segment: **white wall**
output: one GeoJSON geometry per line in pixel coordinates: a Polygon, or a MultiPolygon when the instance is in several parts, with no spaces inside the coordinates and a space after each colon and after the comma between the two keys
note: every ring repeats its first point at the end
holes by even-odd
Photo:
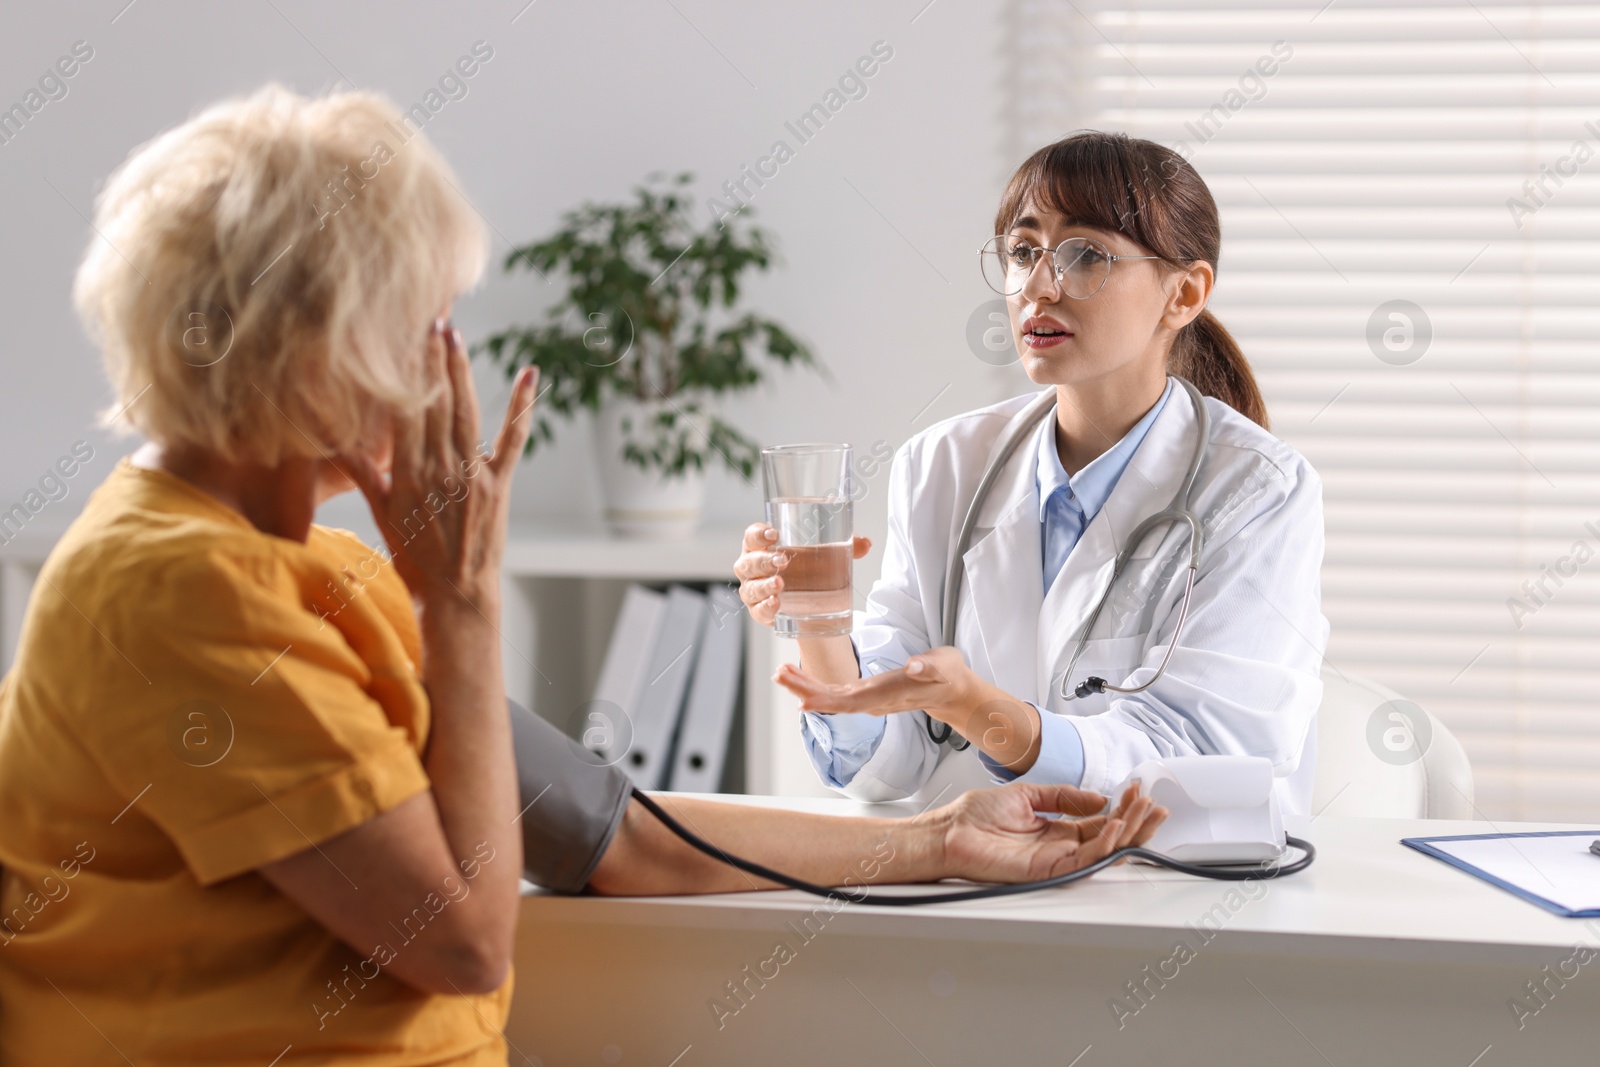
{"type": "MultiPolygon", "coordinates": [[[[91,424],[110,394],[69,304],[70,279],[91,233],[86,221],[98,184],[131,148],[213,100],[276,78],[305,93],[349,80],[410,106],[479,38],[495,49],[493,59],[426,125],[495,231],[495,264],[509,246],[547,233],[563,210],[586,198],[622,198],[650,170],[693,170],[702,198],[783,137],[797,154],[755,197],[756,221],[777,234],[784,264],[748,290],[749,302],[807,338],[838,380],[833,386],[809,372],[781,372],[761,390],[728,403],[725,413],[764,443],[822,439],[898,444],[931,421],[1030,388],[1017,364],[998,369],[977,359],[965,341],[968,316],[990,297],[974,265],[1006,170],[999,66],[1001,0],[748,5],[722,0],[639,0],[629,3],[498,2],[474,5],[339,3],[216,4],[112,0],[92,5],[31,5],[13,12],[0,43],[0,105],[10,105],[78,39],[93,45],[94,56],[0,153],[0,218],[4,219],[0,290],[6,327],[0,353],[0,507],[9,507],[81,436],[99,451],[65,499],[39,514],[38,526],[65,524],[131,441],[109,439],[91,424]],[[849,102],[814,140],[802,146],[784,129],[879,39],[895,50],[860,100],[849,102]]],[[[514,507],[518,518],[598,519],[595,471],[585,424],[573,424],[554,449],[525,464],[514,507]]],[[[485,287],[457,305],[456,321],[472,340],[513,321],[531,321],[552,295],[529,274],[506,280],[495,266],[485,287]]],[[[760,516],[758,487],[720,469],[712,475],[707,521],[741,523],[760,516]]],[[[882,539],[884,472],[859,506],[858,529],[882,539]]],[[[326,519],[363,526],[363,511],[351,497],[331,505],[326,519]]],[[[487,365],[478,374],[489,409],[502,402],[501,376],[487,365]]],[[[876,551],[862,564],[861,589],[877,571],[876,551]]]]}

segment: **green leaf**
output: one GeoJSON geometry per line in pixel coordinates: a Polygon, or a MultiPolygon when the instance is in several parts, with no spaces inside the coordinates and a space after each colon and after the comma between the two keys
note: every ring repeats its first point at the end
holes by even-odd
{"type": "MultiPolygon", "coordinates": [[[[611,396],[671,397],[690,392],[723,396],[752,388],[764,381],[767,365],[807,365],[831,381],[832,376],[803,342],[780,324],[738,307],[742,281],[752,271],[764,274],[777,259],[770,234],[746,222],[747,206],[720,225],[695,223],[695,198],[687,193],[692,171],[670,177],[653,171],[625,203],[586,202],[562,214],[559,228],[544,238],[512,249],[502,262],[505,274],[534,270],[566,285],[562,297],[546,309],[544,323],[506,328],[471,346],[473,356],[484,354],[511,378],[525,365],[540,367],[542,396],[526,451],[554,440],[550,414],[569,419],[580,407],[595,411],[611,396]]],[[[711,451],[746,478],[752,477],[760,446],[720,418],[712,418],[706,435],[671,416],[657,428],[669,432],[648,448],[626,445],[625,460],[672,475],[692,464],[699,470],[711,451]]]]}

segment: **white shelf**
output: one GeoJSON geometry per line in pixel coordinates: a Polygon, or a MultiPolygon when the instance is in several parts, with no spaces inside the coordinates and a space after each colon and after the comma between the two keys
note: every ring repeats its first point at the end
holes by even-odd
{"type": "Polygon", "coordinates": [[[505,553],[505,572],[513,577],[576,577],[666,581],[734,581],[733,565],[740,552],[744,526],[707,526],[685,540],[648,540],[616,537],[600,527],[552,526],[515,526],[509,533],[505,553]]]}

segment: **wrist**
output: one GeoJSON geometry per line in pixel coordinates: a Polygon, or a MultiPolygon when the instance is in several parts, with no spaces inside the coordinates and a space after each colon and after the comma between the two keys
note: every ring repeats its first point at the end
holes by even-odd
{"type": "Polygon", "coordinates": [[[954,727],[985,755],[1015,776],[1026,773],[1036,761],[1041,750],[1042,724],[1039,713],[1033,705],[980,678],[975,678],[961,701],[961,724],[954,727]]]}
{"type": "Polygon", "coordinates": [[[842,682],[861,678],[862,674],[851,637],[847,635],[831,635],[820,637],[801,637],[797,641],[801,669],[829,682],[842,682]]]}
{"type": "Polygon", "coordinates": [[[950,868],[950,855],[949,838],[956,822],[951,803],[939,807],[900,821],[904,847],[909,857],[904,869],[897,872],[896,881],[934,881],[958,874],[950,868]]]}
{"type": "Polygon", "coordinates": [[[969,670],[957,686],[953,698],[942,707],[929,714],[947,723],[969,740],[980,734],[992,724],[984,721],[995,700],[1006,698],[1007,694],[969,670]]]}
{"type": "Polygon", "coordinates": [[[414,596],[413,603],[420,630],[424,636],[451,634],[465,628],[488,626],[492,628],[500,613],[499,590],[464,591],[447,585],[444,589],[414,596]]]}

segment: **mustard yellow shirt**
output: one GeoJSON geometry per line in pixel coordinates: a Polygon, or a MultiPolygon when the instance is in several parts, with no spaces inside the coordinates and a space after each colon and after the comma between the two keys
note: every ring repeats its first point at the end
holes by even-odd
{"type": "Polygon", "coordinates": [[[438,996],[415,991],[382,969],[450,899],[433,893],[385,945],[352,949],[254,871],[359,825],[430,786],[420,758],[429,726],[429,704],[418,674],[420,643],[407,589],[385,557],[346,532],[314,526],[305,544],[262,533],[242,516],[175,476],[120,462],[45,563],[27,608],[14,667],[0,687],[0,1062],[9,1065],[135,1064],[140,1065],[503,1065],[511,982],[484,996],[438,996]]]}

